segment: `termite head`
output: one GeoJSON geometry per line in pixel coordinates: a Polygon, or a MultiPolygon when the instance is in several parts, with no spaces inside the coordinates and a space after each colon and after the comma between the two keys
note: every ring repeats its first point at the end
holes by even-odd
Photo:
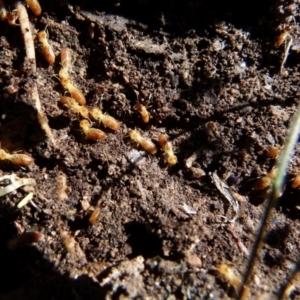
{"type": "Polygon", "coordinates": [[[68,71],[64,68],[62,68],[59,72],[59,77],[61,80],[62,85],[64,86],[68,84],[70,82],[69,77],[68,71]]]}
{"type": "Polygon", "coordinates": [[[175,155],[170,155],[167,160],[169,165],[172,166],[176,164],[177,162],[177,156],[175,155]]]}
{"type": "Polygon", "coordinates": [[[138,130],[134,130],[130,131],[129,135],[132,140],[137,142],[141,139],[141,135],[138,130]]]}
{"type": "Polygon", "coordinates": [[[47,39],[47,34],[45,30],[38,32],[37,37],[38,35],[38,40],[42,42],[43,40],[47,39]]]}
{"type": "Polygon", "coordinates": [[[90,122],[87,120],[82,120],[80,123],[80,127],[83,129],[89,129],[91,126],[90,122]]]}
{"type": "Polygon", "coordinates": [[[90,113],[94,119],[96,119],[100,120],[102,115],[103,114],[101,110],[97,108],[93,108],[90,112],[90,113]]]}

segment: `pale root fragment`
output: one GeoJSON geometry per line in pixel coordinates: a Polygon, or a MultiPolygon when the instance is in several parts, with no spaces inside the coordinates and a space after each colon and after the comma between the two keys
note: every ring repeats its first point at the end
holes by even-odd
{"type": "Polygon", "coordinates": [[[31,192],[28,194],[18,203],[17,208],[19,208],[19,209],[23,207],[24,206],[26,206],[33,198],[34,194],[35,193],[31,192]]]}
{"type": "Polygon", "coordinates": [[[231,190],[227,184],[219,178],[216,172],[214,172],[211,176],[212,179],[217,188],[223,195],[228,201],[233,208],[235,215],[233,219],[230,221],[234,222],[238,216],[239,214],[239,204],[232,194],[231,190]]]}
{"type": "MultiPolygon", "coordinates": [[[[23,4],[21,2],[17,2],[16,7],[17,12],[20,25],[22,34],[23,34],[25,46],[26,54],[26,58],[27,62],[31,65],[32,72],[36,74],[36,64],[35,49],[31,30],[28,16],[27,11],[23,4]]],[[[57,146],[51,130],[49,126],[48,121],[44,113],[41,108],[41,104],[38,93],[36,82],[35,82],[31,90],[31,96],[34,104],[37,111],[37,118],[43,130],[48,138],[50,139],[54,146],[57,146]]]]}
{"type": "Polygon", "coordinates": [[[0,197],[12,192],[23,186],[30,185],[30,186],[34,186],[36,185],[36,181],[32,178],[20,178],[18,177],[14,174],[10,175],[6,175],[0,178],[0,182],[1,181],[5,179],[9,179],[11,182],[12,183],[8,185],[0,190],[0,197]]]}
{"type": "Polygon", "coordinates": [[[59,171],[57,177],[57,188],[58,194],[57,192],[58,200],[61,201],[68,199],[67,188],[67,178],[65,174],[63,172],[59,171]]]}

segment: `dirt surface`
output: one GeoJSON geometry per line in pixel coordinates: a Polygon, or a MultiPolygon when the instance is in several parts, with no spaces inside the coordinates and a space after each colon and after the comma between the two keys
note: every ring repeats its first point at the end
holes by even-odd
{"type": "MultiPolygon", "coordinates": [[[[221,1],[182,1],[180,5],[171,1],[132,0],[93,5],[88,2],[40,1],[44,13],[38,18],[28,9],[35,40],[37,67],[36,74],[23,67],[26,55],[20,28],[0,22],[0,124],[1,148],[10,153],[25,153],[34,158],[34,164],[25,167],[16,165],[6,160],[0,162],[0,176],[15,174],[21,178],[34,178],[36,182],[32,201],[19,210],[16,205],[33,189],[27,186],[0,197],[0,299],[7,299],[181,299],[223,299],[234,295],[229,283],[218,271],[218,266],[224,262],[238,273],[243,272],[265,204],[263,191],[255,191],[253,187],[258,178],[269,173],[277,159],[266,156],[271,146],[283,146],[290,121],[299,103],[299,9],[297,1],[221,1]],[[60,53],[64,46],[72,50],[71,80],[86,97],[88,110],[97,107],[121,122],[121,130],[114,132],[91,118],[92,126],[103,130],[108,136],[102,141],[87,140],[79,124],[82,117],[59,103],[60,96],[67,94],[57,74],[61,68],[60,53]],[[44,136],[36,117],[36,110],[29,91],[33,81],[37,83],[41,103],[56,141],[56,147],[44,136]],[[234,216],[233,208],[217,188],[210,175],[214,173],[229,186],[239,205],[239,217],[234,223],[229,222],[234,216]],[[56,55],[55,65],[51,66],[46,62],[36,36],[36,31],[44,30],[46,25],[50,43],[56,55]],[[140,145],[130,140],[129,131],[138,129],[144,137],[153,141],[159,149],[155,155],[145,152],[140,145]],[[291,26],[289,34],[294,40],[284,67],[280,69],[286,41],[279,48],[274,41],[287,25],[291,26]],[[177,164],[168,167],[167,159],[158,142],[159,133],[168,135],[178,160],[177,164]],[[138,101],[146,106],[151,120],[145,124],[135,106],[138,101]],[[92,225],[88,220],[96,207],[101,215],[92,225]],[[7,86],[15,85],[16,93],[10,93],[7,86]]],[[[279,291],[300,253],[300,191],[291,187],[291,180],[299,171],[299,144],[289,166],[288,181],[278,206],[274,211],[249,286],[252,299],[269,299],[279,291]]],[[[299,281],[295,281],[295,288],[289,296],[293,299],[300,299],[299,281]]],[[[13,3],[6,1],[7,8],[13,10],[13,3]]],[[[3,187],[11,182],[1,181],[3,187]]]]}

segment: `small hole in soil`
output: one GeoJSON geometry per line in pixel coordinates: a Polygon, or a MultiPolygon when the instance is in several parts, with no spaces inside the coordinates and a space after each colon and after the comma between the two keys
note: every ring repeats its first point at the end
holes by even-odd
{"type": "Polygon", "coordinates": [[[125,225],[125,230],[128,236],[127,242],[132,248],[132,252],[129,256],[129,258],[133,258],[141,255],[145,258],[149,258],[157,256],[157,255],[162,256],[162,242],[155,233],[151,232],[149,228],[144,224],[136,222],[130,222],[125,225]]]}

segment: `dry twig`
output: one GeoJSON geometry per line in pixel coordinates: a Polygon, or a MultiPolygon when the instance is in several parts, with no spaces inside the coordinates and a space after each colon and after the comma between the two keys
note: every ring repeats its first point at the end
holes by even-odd
{"type": "Polygon", "coordinates": [[[225,227],[227,231],[228,232],[230,233],[237,244],[238,248],[246,255],[247,258],[249,256],[249,252],[245,245],[243,243],[238,235],[234,230],[231,224],[227,224],[227,226],[225,227]]]}
{"type": "Polygon", "coordinates": [[[231,222],[234,222],[238,216],[239,214],[239,204],[232,194],[232,193],[228,185],[223,181],[219,178],[216,172],[214,172],[211,176],[213,182],[217,188],[223,195],[228,201],[232,207],[235,213],[235,215],[231,222]]]}
{"type": "MultiPolygon", "coordinates": [[[[36,64],[35,51],[33,39],[28,16],[26,9],[21,2],[17,2],[16,7],[19,20],[21,29],[24,39],[26,54],[26,60],[31,66],[33,72],[36,73],[36,64]]],[[[41,103],[39,97],[36,83],[35,82],[31,90],[31,94],[35,107],[37,111],[37,118],[39,122],[47,137],[50,139],[54,146],[56,145],[52,132],[49,126],[48,121],[41,107],[41,103]]]]}

